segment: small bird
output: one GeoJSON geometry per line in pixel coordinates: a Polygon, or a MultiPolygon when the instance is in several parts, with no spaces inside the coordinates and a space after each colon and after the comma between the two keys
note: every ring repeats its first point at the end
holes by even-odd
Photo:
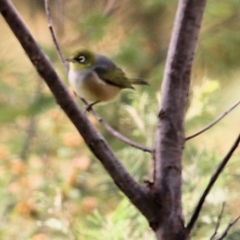
{"type": "Polygon", "coordinates": [[[126,88],[130,89],[134,89],[133,84],[144,85],[148,85],[148,83],[142,79],[132,78],[128,78],[122,70],[113,63],[110,59],[105,56],[83,49],[84,50],[77,50],[70,58],[66,59],[69,63],[70,67],[68,75],[69,80],[70,84],[73,89],[75,94],[80,98],[84,99],[91,103],[87,106],[86,111],[90,110],[92,106],[98,103],[103,102],[107,102],[112,100],[118,95],[121,90],[126,88]]]}

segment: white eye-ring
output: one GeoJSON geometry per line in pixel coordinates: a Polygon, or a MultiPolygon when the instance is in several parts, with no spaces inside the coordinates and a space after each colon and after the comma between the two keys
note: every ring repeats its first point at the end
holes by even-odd
{"type": "Polygon", "coordinates": [[[86,59],[85,56],[79,56],[78,58],[78,62],[83,63],[84,63],[86,59]]]}

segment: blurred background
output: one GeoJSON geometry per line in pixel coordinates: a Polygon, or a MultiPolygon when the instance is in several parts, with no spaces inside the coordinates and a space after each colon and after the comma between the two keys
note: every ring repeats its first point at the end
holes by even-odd
{"type": "MultiPolygon", "coordinates": [[[[0,238],[4,240],[56,240],[60,239],[81,240],[100,240],[155,239],[146,221],[119,191],[101,165],[86,147],[84,142],[55,101],[52,95],[38,75],[2,17],[0,23],[1,34],[0,41],[0,182],[0,238]]],[[[126,71],[129,77],[142,77],[150,83],[150,87],[138,87],[136,91],[124,91],[118,99],[106,105],[98,105],[94,108],[110,125],[123,134],[137,142],[149,147],[153,147],[156,122],[156,115],[161,94],[160,89],[166,56],[177,4],[176,0],[165,1],[157,0],[120,1],[114,0],[74,0],[70,1],[56,0],[50,2],[53,25],[64,56],[68,57],[75,49],[85,47],[108,56],[126,71]]],[[[207,4],[193,68],[189,107],[186,117],[186,137],[202,128],[240,99],[239,70],[240,60],[240,19],[239,0],[210,0],[207,4]]],[[[183,195],[184,213],[187,221],[216,166],[227,152],[239,132],[240,120],[240,108],[238,108],[212,129],[186,143],[183,162],[183,195]]],[[[201,240],[209,239],[213,233],[223,202],[227,202],[219,230],[220,234],[228,223],[239,215],[240,197],[239,191],[240,173],[240,153],[238,149],[208,197],[192,237],[201,240]]],[[[68,86],[66,73],[57,54],[48,29],[44,5],[44,1],[35,0],[15,1],[13,2],[38,43],[49,58],[64,82],[68,86]]],[[[152,160],[150,155],[128,146],[115,139],[101,127],[89,113],[89,120],[99,129],[123,164],[141,184],[146,179],[151,180],[152,168],[152,160]]],[[[240,236],[240,222],[234,226],[226,239],[237,240],[240,236]]]]}

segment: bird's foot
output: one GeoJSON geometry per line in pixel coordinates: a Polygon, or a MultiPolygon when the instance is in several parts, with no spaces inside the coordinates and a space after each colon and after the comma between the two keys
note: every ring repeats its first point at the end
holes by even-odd
{"type": "Polygon", "coordinates": [[[93,106],[94,105],[100,102],[98,101],[94,102],[90,104],[87,104],[85,107],[85,112],[84,110],[85,114],[87,114],[87,112],[91,111],[93,106]]]}
{"type": "Polygon", "coordinates": [[[87,114],[87,112],[88,112],[92,110],[92,104],[89,104],[85,106],[84,109],[84,113],[87,114]]]}

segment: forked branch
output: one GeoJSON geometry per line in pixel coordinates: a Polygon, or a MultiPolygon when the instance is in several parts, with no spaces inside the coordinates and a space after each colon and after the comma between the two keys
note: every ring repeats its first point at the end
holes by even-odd
{"type": "Polygon", "coordinates": [[[50,62],[41,50],[32,36],[16,10],[9,0],[0,0],[0,11],[2,15],[20,43],[39,74],[45,81],[49,88],[52,92],[57,102],[81,135],[92,152],[99,160],[102,164],[115,183],[130,200],[148,220],[151,223],[159,222],[159,215],[158,211],[159,207],[155,202],[151,194],[149,194],[149,190],[137,183],[131,176],[114,154],[102,136],[92,125],[86,117],[84,113],[80,110],[75,102],[53,68],[50,62]]]}
{"type": "Polygon", "coordinates": [[[199,201],[191,218],[187,226],[187,229],[189,233],[190,233],[196,222],[198,218],[201,211],[203,205],[207,196],[215,183],[224,169],[226,165],[229,161],[232,155],[238,146],[240,141],[240,133],[229,151],[222,161],[219,165],[215,172],[212,176],[208,184],[199,201]]]}
{"type": "Polygon", "coordinates": [[[237,217],[237,218],[230,223],[228,225],[222,234],[217,240],[223,240],[227,235],[229,231],[237,222],[240,218],[240,216],[237,217]]]}

